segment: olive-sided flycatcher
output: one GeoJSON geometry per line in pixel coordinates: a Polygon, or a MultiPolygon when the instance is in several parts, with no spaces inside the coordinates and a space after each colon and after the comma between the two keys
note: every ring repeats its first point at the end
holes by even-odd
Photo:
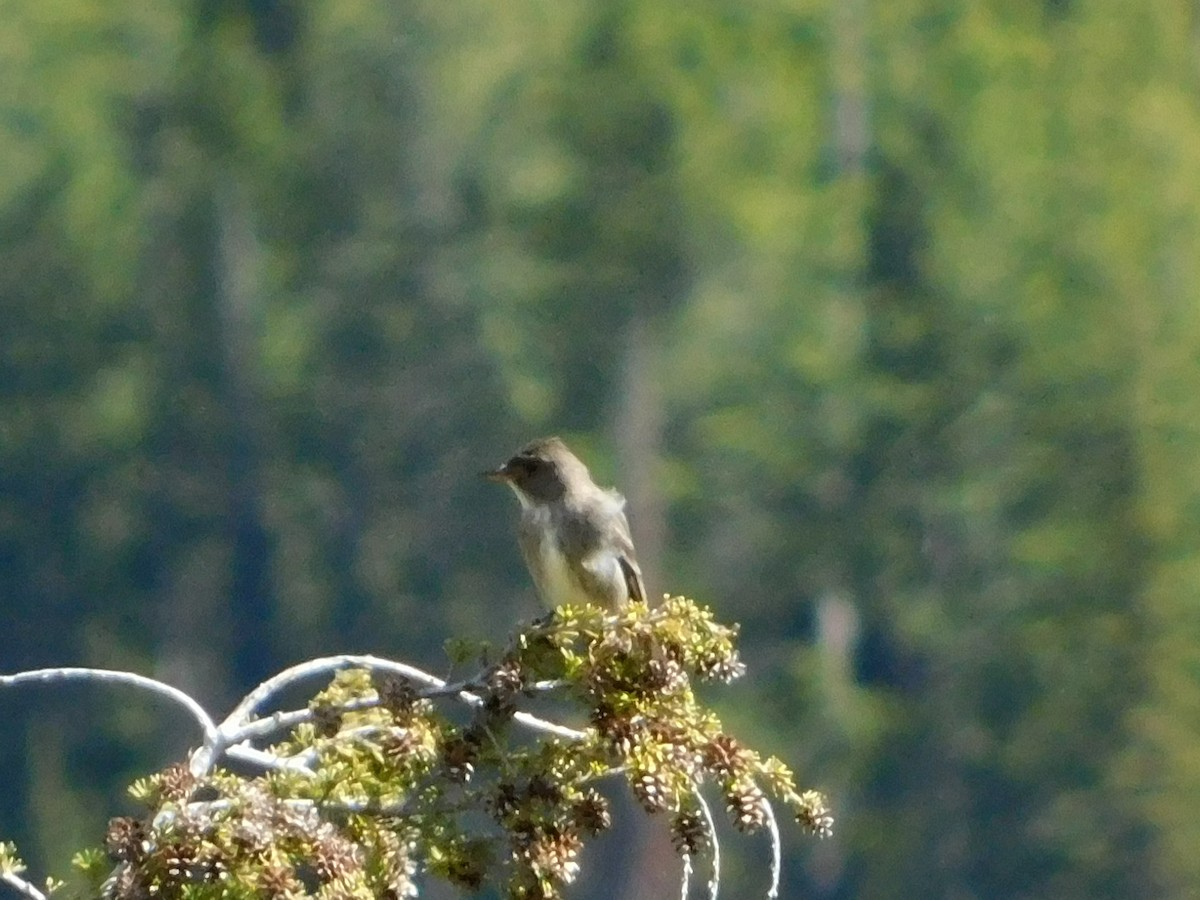
{"type": "Polygon", "coordinates": [[[625,498],[614,490],[597,487],[587,468],[557,436],[531,441],[501,466],[485,474],[492,480],[510,485],[520,502],[519,545],[539,596],[548,607],[589,602],[615,611],[630,601],[646,602],[645,591],[624,510],[625,498]]]}

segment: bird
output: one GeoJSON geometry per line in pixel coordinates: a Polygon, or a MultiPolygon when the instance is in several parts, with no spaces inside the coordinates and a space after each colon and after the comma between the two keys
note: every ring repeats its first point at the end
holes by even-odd
{"type": "Polygon", "coordinates": [[[624,509],[625,498],[615,490],[596,486],[586,466],[558,436],[532,440],[501,465],[483,474],[492,481],[509,485],[522,505],[517,535],[520,548],[541,601],[549,608],[572,604],[591,604],[616,612],[631,602],[646,603],[646,593],[624,509]]]}

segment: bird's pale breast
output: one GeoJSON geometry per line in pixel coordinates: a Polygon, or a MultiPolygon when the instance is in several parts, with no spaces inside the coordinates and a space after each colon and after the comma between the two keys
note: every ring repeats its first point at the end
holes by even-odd
{"type": "Polygon", "coordinates": [[[627,600],[620,564],[614,551],[597,542],[578,542],[578,535],[567,538],[561,523],[555,521],[550,510],[544,507],[530,505],[523,510],[519,534],[521,549],[542,601],[552,608],[560,605],[590,603],[614,608],[627,600]],[[563,539],[571,540],[574,566],[564,551],[563,539]]]}

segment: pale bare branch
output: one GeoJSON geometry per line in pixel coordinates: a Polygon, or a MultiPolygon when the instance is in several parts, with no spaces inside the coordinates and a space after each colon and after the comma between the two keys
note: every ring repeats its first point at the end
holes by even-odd
{"type": "Polygon", "coordinates": [[[306,754],[300,757],[283,757],[256,748],[244,742],[227,747],[225,751],[226,758],[265,769],[291,772],[303,775],[307,777],[315,777],[316,773],[311,767],[306,754]]]}
{"type": "Polygon", "coordinates": [[[218,729],[212,718],[195,699],[178,688],[149,677],[126,671],[78,667],[58,667],[33,670],[0,676],[0,687],[16,686],[32,683],[50,684],[60,681],[87,681],[105,684],[118,684],[135,686],[169,699],[188,710],[200,726],[206,741],[213,739],[218,729]]]}
{"type": "MultiPolygon", "coordinates": [[[[358,668],[395,674],[423,685],[425,689],[418,696],[452,696],[472,707],[479,707],[486,701],[461,685],[476,684],[477,680],[453,684],[408,664],[369,655],[352,655],[347,654],[309,660],[284,670],[260,684],[243,699],[218,727],[206,736],[205,744],[192,755],[189,766],[193,776],[205,775],[230,746],[311,720],[312,710],[295,710],[253,720],[248,718],[279,693],[300,681],[346,668],[358,668]]],[[[513,717],[514,721],[532,730],[574,741],[581,741],[587,738],[586,732],[560,725],[519,710],[513,717]]],[[[549,690],[555,686],[555,682],[544,682],[533,686],[538,690],[549,690]]]]}
{"type": "Polygon", "coordinates": [[[766,822],[770,833],[772,846],[771,885],[767,895],[770,900],[775,900],[779,895],[781,875],[782,843],[777,821],[772,805],[769,801],[764,799],[763,803],[766,815],[766,822]]]}
{"type": "Polygon", "coordinates": [[[697,787],[694,794],[705,822],[712,854],[711,875],[707,885],[709,900],[718,900],[721,871],[721,852],[715,822],[711,808],[701,792],[697,787]]]}
{"type": "Polygon", "coordinates": [[[47,900],[47,894],[12,870],[2,870],[0,874],[0,882],[7,884],[15,890],[32,900],[47,900]]]}

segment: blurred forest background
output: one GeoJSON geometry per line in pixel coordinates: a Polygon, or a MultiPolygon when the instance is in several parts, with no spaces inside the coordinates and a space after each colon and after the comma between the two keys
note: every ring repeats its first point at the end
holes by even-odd
{"type": "MultiPolygon", "coordinates": [[[[504,640],[512,623],[539,612],[515,547],[513,498],[476,477],[529,437],[557,431],[626,495],[653,592],[688,593],[742,626],[750,676],[717,699],[747,741],[791,760],[802,784],[827,790],[840,824],[824,844],[789,833],[786,898],[1118,898],[1194,896],[1200,880],[1200,105],[1200,6],[1193,0],[910,0],[452,1],[440,0],[2,0],[0,45],[0,670],[67,664],[130,668],[181,685],[218,712],[264,675],[309,655],[371,650],[446,672],[446,638],[504,640]]],[[[124,691],[58,687],[0,694],[0,837],[17,840],[32,864],[61,872],[72,850],[96,844],[128,781],[179,757],[196,737],[177,711],[124,691]]],[[[659,842],[638,839],[574,893],[585,898],[675,897],[677,864],[659,842]]],[[[761,841],[734,841],[725,893],[761,897],[767,853],[761,841]]]]}

